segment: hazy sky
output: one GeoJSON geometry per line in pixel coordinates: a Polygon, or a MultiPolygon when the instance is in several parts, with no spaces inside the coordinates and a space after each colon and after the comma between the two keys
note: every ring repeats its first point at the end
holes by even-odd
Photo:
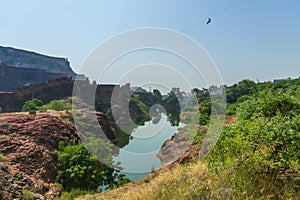
{"type": "Polygon", "coordinates": [[[91,0],[84,1],[58,0],[28,0],[24,1],[10,0],[0,0],[0,45],[25,49],[53,56],[68,57],[74,70],[78,71],[80,67],[91,51],[106,39],[121,32],[140,27],[161,27],[181,31],[191,37],[203,46],[218,66],[225,83],[231,84],[245,78],[263,81],[286,77],[300,77],[300,0],[183,0],[129,0],[117,1],[109,0],[105,1],[91,0]],[[212,17],[212,22],[206,26],[207,17],[212,17]]]}

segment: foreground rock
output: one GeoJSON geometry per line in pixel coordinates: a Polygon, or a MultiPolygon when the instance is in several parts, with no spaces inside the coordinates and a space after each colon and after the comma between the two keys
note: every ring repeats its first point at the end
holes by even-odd
{"type": "Polygon", "coordinates": [[[49,112],[45,113],[39,113],[35,115],[19,114],[4,116],[0,116],[0,153],[5,157],[0,164],[0,199],[22,199],[22,190],[27,190],[31,191],[36,199],[43,199],[44,194],[48,200],[59,196],[59,191],[54,185],[56,179],[57,167],[57,162],[56,158],[53,154],[53,151],[57,149],[59,141],[63,141],[67,144],[71,142],[77,142],[79,139],[73,125],[66,117],[56,112],[49,112]]]}
{"type": "MultiPolygon", "coordinates": [[[[160,150],[158,151],[157,156],[163,163],[163,167],[171,164],[175,162],[182,164],[193,161],[197,155],[197,151],[195,147],[196,146],[192,144],[194,138],[192,137],[191,133],[193,129],[198,129],[200,128],[196,125],[188,125],[184,127],[178,132],[179,133],[173,135],[171,139],[166,140],[163,144],[160,150]]],[[[202,130],[200,131],[204,132],[207,130],[202,130]]]]}

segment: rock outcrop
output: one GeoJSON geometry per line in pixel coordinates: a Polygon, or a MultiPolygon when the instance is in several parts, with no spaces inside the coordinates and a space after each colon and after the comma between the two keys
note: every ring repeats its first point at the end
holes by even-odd
{"type": "Polygon", "coordinates": [[[17,179],[18,175],[13,176],[10,172],[9,166],[4,162],[0,162],[0,178],[1,176],[0,183],[0,199],[16,199],[22,197],[22,188],[20,184],[19,186],[16,182],[21,181],[17,179]]]}
{"type": "MultiPolygon", "coordinates": [[[[163,144],[160,150],[158,151],[157,156],[163,163],[162,167],[165,166],[172,164],[173,162],[177,162],[181,164],[189,162],[195,159],[197,152],[193,150],[197,149],[192,144],[193,139],[190,135],[190,127],[186,126],[185,126],[176,134],[173,135],[171,139],[166,140],[163,144]]],[[[194,128],[198,129],[197,128],[196,124],[194,128]]]]}
{"type": "Polygon", "coordinates": [[[40,113],[34,115],[20,114],[16,114],[5,116],[0,116],[0,153],[5,157],[5,162],[0,162],[0,199],[22,199],[22,190],[26,189],[32,192],[37,199],[42,199],[44,194],[50,199],[59,196],[59,191],[54,185],[56,180],[57,168],[57,161],[53,151],[57,149],[59,141],[63,141],[67,144],[71,142],[78,142],[79,138],[72,123],[70,122],[60,114],[53,111],[54,112],[40,113]]]}

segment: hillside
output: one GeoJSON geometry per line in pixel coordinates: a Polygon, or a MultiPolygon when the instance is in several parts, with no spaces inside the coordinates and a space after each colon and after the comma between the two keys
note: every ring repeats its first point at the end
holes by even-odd
{"type": "MultiPolygon", "coordinates": [[[[99,194],[88,195],[77,198],[77,200],[102,200],[118,199],[122,200],[185,199],[299,199],[300,191],[300,155],[299,151],[300,145],[300,79],[284,80],[277,83],[257,83],[247,80],[242,81],[234,85],[227,92],[229,101],[226,124],[214,149],[204,159],[190,159],[186,162],[176,161],[168,167],[164,167],[144,178],[127,184],[116,189],[99,194]]],[[[200,133],[194,140],[194,148],[198,148],[202,145],[200,133]]],[[[185,155],[195,155],[194,151],[188,150],[185,155]]]]}
{"type": "Polygon", "coordinates": [[[69,61],[65,58],[61,58],[48,56],[33,52],[19,49],[17,49],[10,47],[4,47],[0,46],[0,62],[4,63],[6,65],[23,68],[42,69],[50,73],[63,73],[71,75],[75,74],[71,68],[70,65],[69,61]]]}

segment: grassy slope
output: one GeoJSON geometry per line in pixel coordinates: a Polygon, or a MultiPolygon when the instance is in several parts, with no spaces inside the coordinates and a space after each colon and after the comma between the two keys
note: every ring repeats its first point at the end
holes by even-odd
{"type": "Polygon", "coordinates": [[[207,182],[207,175],[206,164],[200,161],[189,165],[179,167],[167,172],[161,174],[155,177],[151,180],[145,178],[128,184],[122,187],[118,188],[114,190],[108,191],[102,194],[90,195],[79,197],[78,200],[107,200],[112,199],[133,200],[144,199],[142,200],[165,199],[194,199],[199,196],[198,191],[203,191],[201,182],[207,182]]]}

